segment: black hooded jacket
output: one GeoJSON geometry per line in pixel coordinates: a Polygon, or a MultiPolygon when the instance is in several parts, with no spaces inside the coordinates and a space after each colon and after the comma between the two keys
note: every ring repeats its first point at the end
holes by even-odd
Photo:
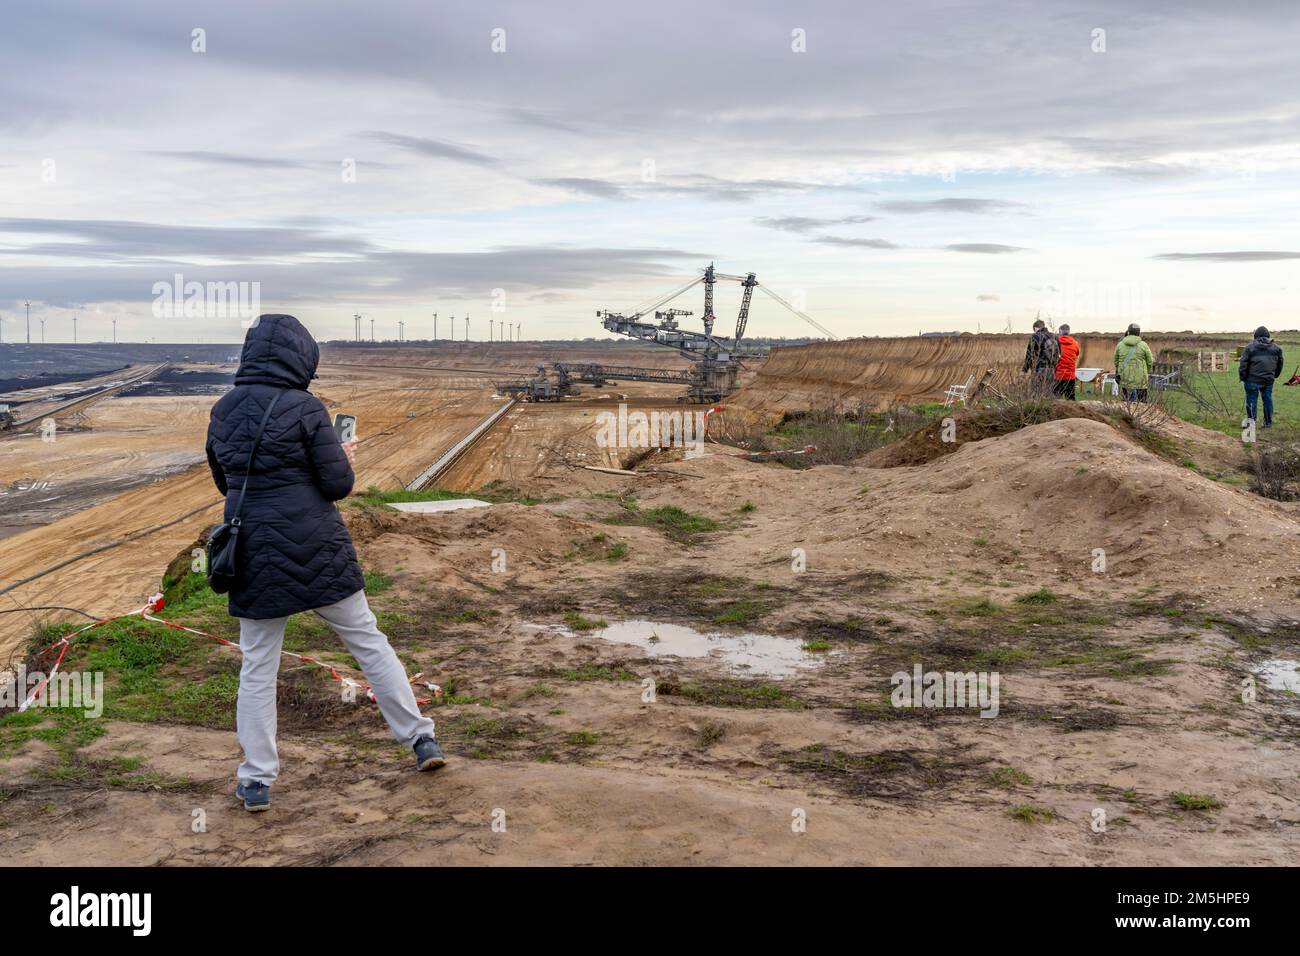
{"type": "Polygon", "coordinates": [[[1056,336],[1044,327],[1034,331],[1027,346],[1022,371],[1054,376],[1060,353],[1059,343],[1056,336]]]}
{"type": "Polygon", "coordinates": [[[1242,382],[1262,386],[1272,385],[1283,372],[1283,351],[1266,334],[1262,337],[1258,336],[1243,350],[1239,364],[1239,377],[1242,382]]]}
{"type": "Polygon", "coordinates": [[[213,406],[205,449],[216,486],[226,498],[226,521],[233,514],[246,472],[250,449],[268,404],[277,392],[281,393],[268,422],[252,468],[243,511],[238,575],[227,599],[231,616],[255,619],[274,618],[333,604],[363,589],[363,578],[349,534],[334,503],[351,492],[355,477],[323,402],[306,391],[319,363],[319,348],[305,327],[291,315],[264,315],[247,333],[234,388],[213,406]]]}

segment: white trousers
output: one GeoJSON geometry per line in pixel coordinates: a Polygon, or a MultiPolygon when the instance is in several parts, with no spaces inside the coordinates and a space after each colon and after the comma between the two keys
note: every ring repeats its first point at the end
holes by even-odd
{"type": "MultiPolygon", "coordinates": [[[[238,769],[238,780],[243,783],[258,782],[269,785],[278,777],[279,763],[276,745],[277,719],[276,698],[279,666],[287,617],[257,620],[240,618],[240,645],[243,657],[237,703],[237,731],[245,759],[238,769]]],[[[420,713],[404,668],[378,625],[362,590],[343,600],[314,611],[336,632],[361,667],[396,741],[411,747],[420,735],[434,735],[434,722],[420,713]]]]}

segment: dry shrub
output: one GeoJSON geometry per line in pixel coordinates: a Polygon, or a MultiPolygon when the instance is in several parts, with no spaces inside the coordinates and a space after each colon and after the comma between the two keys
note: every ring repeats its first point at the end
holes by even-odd
{"type": "Polygon", "coordinates": [[[1146,401],[1131,401],[1125,397],[1106,404],[1104,410],[1106,414],[1124,423],[1138,440],[1154,451],[1163,452],[1169,441],[1160,430],[1173,416],[1168,407],[1167,394],[1164,390],[1151,389],[1146,401]]]}
{"type": "Polygon", "coordinates": [[[1248,486],[1251,491],[1264,497],[1280,501],[1292,501],[1300,499],[1300,436],[1294,428],[1286,433],[1272,437],[1266,442],[1247,444],[1245,468],[1249,475],[1248,486]]]}
{"type": "Polygon", "coordinates": [[[804,412],[788,413],[776,431],[763,437],[761,447],[768,451],[783,450],[799,451],[807,447],[816,449],[802,454],[774,456],[776,460],[791,467],[801,468],[819,464],[845,464],[911,433],[933,419],[934,415],[905,404],[895,404],[883,412],[871,411],[865,403],[852,404],[833,403],[804,412]]]}
{"type": "Polygon", "coordinates": [[[1230,420],[1240,417],[1242,409],[1240,388],[1225,389],[1222,385],[1222,380],[1211,373],[1202,373],[1189,366],[1184,369],[1180,386],[1178,390],[1189,398],[1194,405],[1196,417],[1202,420],[1230,420]]]}

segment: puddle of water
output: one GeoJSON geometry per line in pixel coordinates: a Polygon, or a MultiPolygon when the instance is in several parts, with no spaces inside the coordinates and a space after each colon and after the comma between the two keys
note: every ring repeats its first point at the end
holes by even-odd
{"type": "Polygon", "coordinates": [[[776,677],[791,676],[801,669],[820,665],[826,655],[806,652],[798,639],[751,633],[737,634],[701,632],[686,626],[635,619],[616,623],[590,633],[594,636],[611,642],[641,647],[650,657],[671,656],[685,658],[713,658],[724,664],[728,670],[749,674],[776,677]]]}
{"type": "Polygon", "coordinates": [[[491,506],[489,502],[469,498],[434,501],[423,501],[390,503],[389,507],[401,511],[417,513],[433,513],[491,506]]]}
{"type": "Polygon", "coordinates": [[[1284,691],[1300,694],[1300,661],[1279,658],[1263,662],[1256,671],[1257,675],[1269,689],[1284,691]]]}

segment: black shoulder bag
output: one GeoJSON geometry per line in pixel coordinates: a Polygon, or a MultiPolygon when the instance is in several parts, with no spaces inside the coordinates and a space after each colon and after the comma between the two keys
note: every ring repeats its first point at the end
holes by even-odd
{"type": "Polygon", "coordinates": [[[234,586],[238,564],[238,549],[241,524],[240,513],[243,506],[256,453],[271,413],[282,391],[277,389],[266,409],[250,452],[245,477],[236,508],[229,522],[224,522],[213,530],[207,544],[207,580],[214,593],[225,594],[234,586]]]}

